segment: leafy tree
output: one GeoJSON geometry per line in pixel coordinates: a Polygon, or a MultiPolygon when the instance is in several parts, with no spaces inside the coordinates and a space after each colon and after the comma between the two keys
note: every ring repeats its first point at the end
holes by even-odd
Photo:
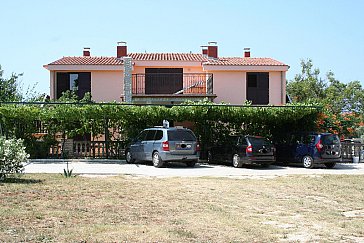
{"type": "Polygon", "coordinates": [[[325,90],[326,86],[324,81],[319,77],[320,73],[320,69],[314,68],[311,58],[306,61],[301,59],[301,74],[296,74],[294,80],[288,83],[287,88],[287,93],[290,95],[294,102],[320,102],[325,96],[325,90]]]}
{"type": "Polygon", "coordinates": [[[301,73],[296,75],[294,79],[287,84],[287,92],[291,97],[294,102],[303,102],[307,103],[314,102],[319,104],[324,107],[323,113],[318,121],[318,127],[324,131],[328,131],[338,133],[344,136],[355,137],[355,129],[360,126],[360,123],[363,122],[364,108],[364,90],[359,81],[353,81],[346,84],[336,79],[334,73],[331,71],[327,73],[325,79],[319,78],[320,70],[314,67],[311,59],[301,61],[301,73]]]}
{"type": "Polygon", "coordinates": [[[10,78],[6,79],[8,78],[3,77],[3,71],[0,64],[0,102],[19,101],[21,100],[22,96],[19,90],[19,86],[18,79],[23,74],[18,74],[12,73],[10,78]]]}

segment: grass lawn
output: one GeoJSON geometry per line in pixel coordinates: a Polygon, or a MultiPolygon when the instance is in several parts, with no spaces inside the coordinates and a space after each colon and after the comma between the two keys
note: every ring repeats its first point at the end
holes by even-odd
{"type": "Polygon", "coordinates": [[[144,242],[224,242],[329,241],[364,242],[364,176],[339,176],[335,175],[315,176],[292,176],[263,179],[193,178],[168,178],[118,177],[96,178],[79,177],[67,178],[54,174],[29,174],[16,179],[8,179],[4,182],[0,182],[0,242],[144,242]]]}

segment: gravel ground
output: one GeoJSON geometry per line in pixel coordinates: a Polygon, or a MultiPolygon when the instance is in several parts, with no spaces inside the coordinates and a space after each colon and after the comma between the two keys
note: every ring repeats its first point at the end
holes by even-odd
{"type": "MultiPolygon", "coordinates": [[[[73,173],[85,176],[105,176],[124,175],[146,177],[221,177],[244,178],[248,177],[261,178],[292,175],[311,175],[334,174],[343,174],[364,175],[364,163],[354,164],[337,164],[334,169],[329,169],[319,166],[313,169],[307,169],[296,166],[282,166],[272,165],[267,168],[262,168],[258,166],[246,166],[242,168],[236,168],[229,166],[199,163],[193,168],[189,168],[182,164],[175,163],[169,164],[163,168],[156,168],[150,165],[144,164],[128,164],[122,160],[70,160],[68,168],[73,169],[73,173]]],[[[63,169],[67,166],[66,162],[61,160],[31,160],[25,167],[24,173],[63,173],[63,169]]]]}

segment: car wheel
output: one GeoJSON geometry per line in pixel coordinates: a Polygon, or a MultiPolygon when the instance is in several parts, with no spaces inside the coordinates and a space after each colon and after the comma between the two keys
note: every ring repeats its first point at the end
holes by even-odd
{"type": "Polygon", "coordinates": [[[187,162],[186,163],[187,167],[194,167],[197,161],[189,161],[187,162]]]}
{"type": "Polygon", "coordinates": [[[329,163],[325,163],[325,167],[329,169],[334,168],[336,164],[336,162],[331,162],[329,163]]]}
{"type": "Polygon", "coordinates": [[[125,154],[126,160],[127,163],[130,164],[135,162],[135,159],[132,158],[132,155],[130,151],[131,150],[127,150],[125,154]]]}
{"type": "Polygon", "coordinates": [[[238,154],[234,154],[232,158],[232,162],[234,167],[237,168],[241,168],[243,163],[242,162],[239,155],[238,154]]]}
{"type": "Polygon", "coordinates": [[[154,152],[152,156],[152,158],[153,166],[159,168],[163,166],[163,162],[159,155],[159,152],[154,152]]]}
{"type": "Polygon", "coordinates": [[[304,156],[302,159],[303,167],[306,168],[313,168],[314,162],[312,157],[308,155],[304,156]]]}

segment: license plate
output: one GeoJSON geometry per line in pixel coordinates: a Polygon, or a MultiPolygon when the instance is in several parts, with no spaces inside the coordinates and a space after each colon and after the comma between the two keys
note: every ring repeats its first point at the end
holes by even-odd
{"type": "Polygon", "coordinates": [[[179,150],[190,150],[192,147],[192,145],[190,144],[176,144],[176,149],[179,150]]]}

